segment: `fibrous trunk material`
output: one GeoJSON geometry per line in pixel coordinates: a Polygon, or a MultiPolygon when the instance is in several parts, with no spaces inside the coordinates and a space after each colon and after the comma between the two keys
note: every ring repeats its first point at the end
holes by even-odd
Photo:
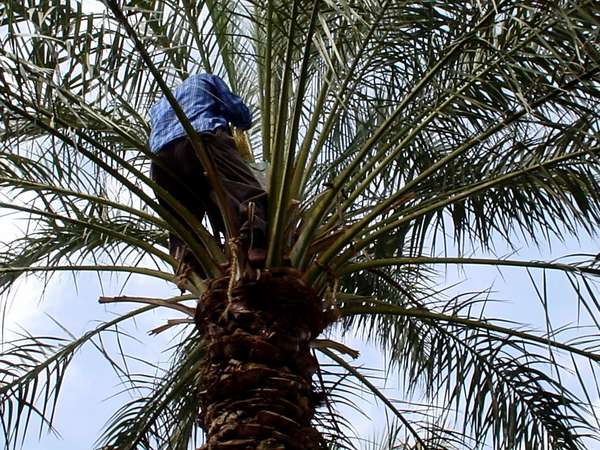
{"type": "Polygon", "coordinates": [[[309,346],[310,341],[322,332],[328,322],[322,303],[311,288],[304,283],[299,273],[291,269],[264,271],[258,280],[240,280],[233,287],[228,276],[213,281],[199,303],[196,315],[196,324],[206,343],[206,360],[200,374],[201,399],[200,424],[206,433],[206,443],[201,450],[244,450],[248,449],[309,450],[322,448],[322,437],[312,424],[316,407],[323,399],[323,394],[316,390],[312,379],[319,365],[309,346]]]}

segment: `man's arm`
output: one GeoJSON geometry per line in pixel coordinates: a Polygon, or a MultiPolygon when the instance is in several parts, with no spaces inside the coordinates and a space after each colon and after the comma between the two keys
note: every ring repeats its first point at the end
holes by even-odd
{"type": "Polygon", "coordinates": [[[211,79],[216,91],[217,101],[222,112],[225,118],[236,127],[245,130],[250,129],[252,122],[252,114],[240,97],[232,93],[227,85],[222,79],[215,75],[211,75],[211,79]]]}

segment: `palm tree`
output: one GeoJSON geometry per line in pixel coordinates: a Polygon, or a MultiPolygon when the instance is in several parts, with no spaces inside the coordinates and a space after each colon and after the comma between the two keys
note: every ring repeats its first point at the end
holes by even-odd
{"type": "MultiPolygon", "coordinates": [[[[535,245],[584,232],[593,234],[600,221],[600,121],[600,13],[594,0],[521,0],[418,2],[395,0],[244,1],[240,0],[106,0],[101,4],[60,0],[3,0],[0,4],[0,109],[0,183],[6,196],[0,207],[28,218],[27,233],[3,246],[0,284],[7,293],[24,274],[91,271],[136,274],[174,282],[178,263],[167,252],[167,232],[175,232],[197,257],[209,279],[191,273],[182,281],[189,293],[172,298],[104,297],[103,302],[129,301],[147,303],[70,340],[27,336],[3,345],[0,370],[0,420],[7,447],[18,445],[32,415],[50,427],[64,372],[78,349],[120,324],[156,308],[168,308],[184,315],[155,331],[177,326],[187,333],[172,353],[172,365],[149,382],[131,379],[131,386],[148,388],[115,413],[99,442],[103,449],[188,449],[199,427],[206,433],[203,449],[289,449],[350,448],[356,445],[335,406],[354,392],[370,391],[398,421],[379,448],[583,449],[599,429],[595,420],[593,382],[600,360],[595,279],[600,273],[597,256],[586,254],[559,262],[495,257],[494,245],[510,245],[518,235],[535,245]],[[148,107],[189,75],[200,70],[218,74],[254,108],[255,122],[248,135],[257,165],[269,167],[269,224],[266,269],[251,277],[242,274],[233,232],[225,253],[207,229],[166,192],[162,192],[186,224],[158,204],[151,190],[162,191],[149,178],[148,107]],[[437,265],[512,267],[562,273],[571,283],[583,322],[567,330],[550,328],[542,332],[486,314],[481,295],[447,297],[432,281],[437,265]],[[352,332],[379,346],[401,378],[407,407],[387,396],[369,374],[350,361],[356,354],[333,336],[352,332]],[[575,373],[575,388],[564,382],[568,370],[575,373]]],[[[201,146],[196,149],[210,176],[214,172],[201,146]]]]}

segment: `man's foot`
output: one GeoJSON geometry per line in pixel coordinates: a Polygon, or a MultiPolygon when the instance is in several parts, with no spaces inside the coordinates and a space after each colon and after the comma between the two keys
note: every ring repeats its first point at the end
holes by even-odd
{"type": "Polygon", "coordinates": [[[248,250],[248,260],[251,266],[257,268],[263,268],[266,260],[266,251],[262,248],[257,248],[255,247],[248,250]]]}
{"type": "Polygon", "coordinates": [[[188,264],[184,262],[180,262],[179,266],[175,274],[175,283],[180,290],[182,295],[186,292],[187,286],[189,282],[189,278],[192,272],[192,267],[188,264]]]}

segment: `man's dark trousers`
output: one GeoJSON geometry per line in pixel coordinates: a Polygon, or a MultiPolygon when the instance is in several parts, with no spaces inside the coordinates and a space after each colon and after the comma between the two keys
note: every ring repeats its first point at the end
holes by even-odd
{"type": "MultiPolygon", "coordinates": [[[[261,247],[265,246],[266,224],[267,194],[256,179],[246,162],[239,154],[234,141],[229,132],[219,129],[212,133],[203,133],[199,135],[206,150],[212,157],[220,180],[225,190],[237,223],[232,224],[246,237],[244,245],[249,247],[251,238],[253,247],[261,247]],[[254,213],[250,224],[248,220],[248,211],[250,202],[254,203],[254,213]]],[[[183,137],[170,142],[158,152],[151,165],[151,178],[180,202],[200,221],[207,214],[216,240],[222,244],[221,235],[225,236],[225,229],[220,210],[201,163],[187,137],[183,137]]],[[[194,258],[189,254],[181,240],[171,232],[169,238],[169,246],[170,254],[179,259],[184,255],[183,262],[193,265],[193,269],[202,273],[194,258]]],[[[159,202],[185,224],[183,218],[158,195],[159,202]]]]}

